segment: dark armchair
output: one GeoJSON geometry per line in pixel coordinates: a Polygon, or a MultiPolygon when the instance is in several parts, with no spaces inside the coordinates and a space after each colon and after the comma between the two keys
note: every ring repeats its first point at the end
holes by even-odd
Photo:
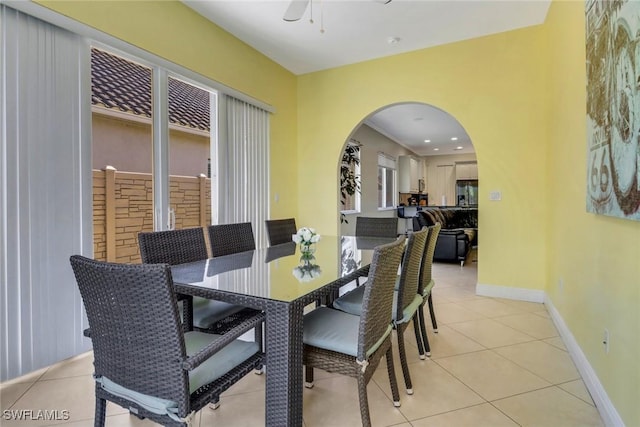
{"type": "Polygon", "coordinates": [[[477,208],[459,208],[455,207],[447,208],[429,207],[417,212],[413,220],[413,229],[416,231],[425,226],[430,227],[437,223],[441,223],[441,229],[437,241],[433,258],[436,261],[448,261],[459,262],[463,265],[472,246],[477,240],[477,208]]]}

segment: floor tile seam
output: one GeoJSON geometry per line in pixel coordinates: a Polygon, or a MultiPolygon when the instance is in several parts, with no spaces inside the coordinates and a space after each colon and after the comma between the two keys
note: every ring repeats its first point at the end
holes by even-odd
{"type": "Polygon", "coordinates": [[[93,377],[94,373],[86,374],[79,374],[66,376],[62,377],[48,378],[42,378],[37,381],[39,383],[54,381],[58,381],[63,380],[77,378],[85,377],[90,376],[88,377],[93,377]]]}
{"type": "Polygon", "coordinates": [[[507,413],[502,410],[493,403],[495,401],[488,401],[487,403],[506,417],[514,423],[519,426],[522,427],[522,424],[521,424],[511,416],[507,413]]]}
{"type": "MultiPolygon", "coordinates": [[[[499,400],[504,398],[513,397],[511,396],[507,396],[497,399],[490,400],[484,397],[480,392],[475,390],[472,386],[467,384],[460,378],[450,371],[444,366],[440,364],[436,361],[433,361],[439,366],[456,379],[463,384],[474,393],[484,400],[488,402],[499,400]]],[[[532,389],[528,391],[514,394],[513,396],[526,393],[532,391],[534,391],[538,389],[542,389],[557,386],[531,372],[527,368],[526,370],[540,380],[548,385],[541,387],[532,389]]],[[[497,353],[492,351],[492,349],[488,349],[485,351],[491,351],[493,353],[509,362],[513,363],[520,368],[520,365],[518,365],[514,362],[509,360],[497,353]]]]}
{"type": "Polygon", "coordinates": [[[465,382],[454,373],[447,369],[447,368],[436,361],[433,362],[435,363],[448,374],[456,380],[479,398],[486,402],[488,402],[489,401],[485,398],[477,391],[465,382]]]}
{"type": "MultiPolygon", "coordinates": [[[[7,409],[7,410],[11,410],[29,391],[35,385],[37,381],[35,381],[28,386],[23,393],[21,393],[19,397],[15,399],[15,400],[7,409]]],[[[18,384],[29,384],[27,383],[15,383],[18,384]]]]}
{"type": "MultiPolygon", "coordinates": [[[[508,325],[502,324],[504,323],[499,322],[493,318],[488,318],[485,320],[489,320],[494,321],[505,327],[506,327],[514,331],[525,335],[529,337],[530,339],[529,341],[525,341],[521,342],[521,343],[540,340],[542,339],[532,336],[532,335],[514,328],[508,325]]],[[[457,331],[461,333],[463,332],[459,331],[457,331]]],[[[550,337],[548,338],[553,338],[554,337],[550,337]]],[[[515,344],[511,344],[509,345],[513,345],[515,344]]],[[[546,339],[548,339],[547,338],[543,338],[546,339]]],[[[518,344],[520,344],[519,343],[515,343],[518,344]]]]}
{"type": "MultiPolygon", "coordinates": [[[[491,347],[487,347],[487,346],[479,342],[472,337],[459,330],[454,327],[453,328],[454,330],[462,335],[466,338],[474,342],[483,347],[483,348],[488,350],[493,348],[497,348],[504,347],[504,346],[491,347]]],[[[517,343],[504,345],[507,346],[519,344],[525,343],[533,341],[535,341],[540,340],[527,334],[524,334],[531,338],[531,339],[527,341],[522,341],[517,343]]],[[[519,333],[523,333],[512,328],[509,328],[519,333]]],[[[471,321],[467,321],[465,322],[455,322],[458,323],[467,323],[471,321]]],[[[448,324],[447,326],[451,325],[455,325],[455,323],[453,324],[448,324]]],[[[505,325],[504,325],[502,326],[509,327],[505,325]]],[[[491,320],[493,319],[489,319],[487,320],[491,320]]],[[[480,320],[482,319],[477,319],[480,320]]]]}
{"type": "MultiPolygon", "coordinates": [[[[50,370],[52,366],[48,366],[43,372],[34,379],[33,379],[29,381],[20,381],[20,380],[23,376],[6,381],[6,382],[0,384],[2,388],[10,386],[17,384],[30,384],[32,385],[38,381],[50,370]]],[[[25,376],[31,375],[34,373],[28,373],[24,375],[25,376]]]]}
{"type": "Polygon", "coordinates": [[[539,314],[538,313],[542,312],[540,311],[536,312],[532,312],[532,314],[536,315],[536,316],[550,320],[551,320],[550,317],[539,314]]]}
{"type": "Polygon", "coordinates": [[[591,406],[596,407],[595,403],[593,402],[593,398],[590,393],[589,391],[584,384],[584,381],[581,377],[580,380],[582,383],[591,399],[591,401],[588,401],[577,395],[567,390],[563,389],[562,389],[561,385],[566,384],[577,381],[578,380],[571,380],[561,383],[555,385],[560,388],[564,391],[579,399],[588,404],[591,406]]]}
{"type": "Polygon", "coordinates": [[[487,400],[489,403],[493,404],[493,403],[508,399],[519,396],[525,395],[530,393],[537,392],[543,390],[555,388],[561,391],[570,395],[570,396],[582,401],[582,400],[577,398],[569,393],[563,390],[555,384],[551,384],[541,387],[537,387],[529,390],[516,393],[512,395],[500,397],[495,399],[487,400]]]}
{"type": "Polygon", "coordinates": [[[453,413],[458,411],[488,404],[492,406],[490,402],[483,398],[483,402],[461,407],[454,409],[448,410],[441,412],[431,414],[427,416],[422,417],[410,420],[411,426],[415,422],[425,420],[434,417],[450,413],[453,413]]]}
{"type": "MultiPolygon", "coordinates": [[[[436,307],[440,305],[454,305],[455,307],[456,308],[462,310],[468,310],[468,309],[454,301],[444,302],[446,303],[439,303],[437,302],[435,294],[433,300],[434,307],[436,307]]],[[[448,307],[440,307],[445,309],[448,307]]]]}
{"type": "MultiPolygon", "coordinates": [[[[491,351],[496,355],[501,358],[523,369],[536,377],[544,382],[549,384],[552,386],[557,385],[554,383],[544,378],[532,371],[528,368],[504,356],[497,352],[493,349],[489,349],[489,351],[491,351]]],[[[502,346],[504,347],[499,347],[501,348],[510,347],[508,346],[502,346]]],[[[516,345],[518,344],[513,344],[516,345]]]]}
{"type": "MultiPolygon", "coordinates": [[[[514,360],[509,359],[496,351],[493,351],[499,348],[504,348],[514,346],[521,344],[526,344],[524,343],[520,343],[518,344],[514,344],[506,346],[498,347],[490,349],[491,350],[497,355],[506,360],[513,363],[544,381],[553,385],[556,385],[577,380],[578,379],[583,380],[579,372],[575,366],[575,363],[571,360],[578,375],[578,378],[576,378],[559,383],[555,383],[555,382],[542,377],[534,372],[529,368],[514,360]]],[[[543,340],[536,340],[541,342],[543,340]]],[[[529,343],[531,342],[526,342],[529,343]]],[[[551,344],[546,344],[549,345],[551,344]]]]}
{"type": "MultiPolygon", "coordinates": [[[[526,334],[532,336],[531,334],[516,328],[516,327],[510,325],[500,320],[501,318],[513,316],[514,315],[505,315],[507,316],[502,316],[491,318],[491,320],[495,320],[496,321],[502,325],[509,327],[518,331],[526,334]]],[[[533,337],[539,340],[548,339],[558,337],[559,335],[558,331],[557,330],[554,325],[554,330],[556,331],[556,335],[551,336],[537,337],[533,337]]],[[[527,314],[529,313],[524,313],[527,314]]]]}
{"type": "MultiPolygon", "coordinates": [[[[546,343],[554,347],[567,353],[569,353],[565,345],[564,344],[564,340],[563,342],[562,337],[558,336],[558,338],[560,338],[563,343],[563,347],[560,347],[551,343],[546,343]]],[[[547,338],[541,339],[541,341],[548,340],[548,339],[557,338],[555,337],[550,337],[552,338],[547,338]]]]}

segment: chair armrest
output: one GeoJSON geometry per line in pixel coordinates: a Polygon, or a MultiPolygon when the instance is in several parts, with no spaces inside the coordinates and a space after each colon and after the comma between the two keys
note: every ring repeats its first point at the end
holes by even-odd
{"type": "Polygon", "coordinates": [[[189,371],[193,369],[201,364],[234,340],[248,331],[255,328],[265,321],[266,315],[262,312],[256,312],[255,315],[247,319],[235,327],[231,329],[214,341],[196,353],[186,359],[182,363],[182,368],[189,371]]]}

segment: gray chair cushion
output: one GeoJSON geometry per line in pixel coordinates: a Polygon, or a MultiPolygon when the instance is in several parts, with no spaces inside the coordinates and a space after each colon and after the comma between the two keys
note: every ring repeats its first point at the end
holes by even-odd
{"type": "MultiPolygon", "coordinates": [[[[193,370],[189,372],[190,393],[222,376],[240,363],[246,360],[260,350],[257,342],[249,342],[236,339],[193,370]]],[[[185,333],[185,343],[187,354],[190,356],[196,353],[220,336],[221,335],[211,334],[193,331],[185,333]]]]}
{"type": "Polygon", "coordinates": [[[194,297],[193,300],[193,323],[196,328],[207,329],[213,326],[217,322],[242,310],[242,306],[231,304],[225,302],[207,299],[206,298],[194,297]]]}
{"type": "Polygon", "coordinates": [[[358,316],[362,313],[362,304],[365,288],[365,286],[360,286],[336,299],[332,304],[334,308],[347,313],[358,316]]]}
{"type": "MultiPolygon", "coordinates": [[[[216,380],[237,365],[259,351],[258,343],[235,340],[193,370],[189,372],[189,390],[191,394],[201,387],[216,380]]],[[[178,406],[176,402],[144,394],[124,387],[104,377],[95,378],[103,389],[110,393],[134,402],[155,414],[167,415],[178,422],[177,416],[178,406]]],[[[198,332],[189,332],[184,335],[187,354],[192,356],[220,336],[198,332]]]]}
{"type": "MultiPolygon", "coordinates": [[[[321,307],[316,309],[304,316],[304,324],[303,341],[305,344],[357,357],[358,343],[358,336],[360,320],[359,316],[332,309],[325,307],[321,307]]],[[[366,352],[368,356],[374,352],[382,343],[387,336],[391,333],[392,328],[390,324],[385,334],[366,352]]]]}
{"type": "MultiPolygon", "coordinates": [[[[364,293],[364,286],[360,286],[352,291],[340,297],[333,302],[333,307],[338,310],[354,315],[360,315],[362,311],[362,301],[364,293]]],[[[401,320],[396,321],[396,323],[406,323],[411,320],[411,319],[423,301],[423,297],[416,294],[416,296],[408,306],[403,309],[403,316],[401,320]]],[[[398,291],[395,289],[394,294],[392,310],[392,319],[397,319],[397,303],[398,291]]]]}

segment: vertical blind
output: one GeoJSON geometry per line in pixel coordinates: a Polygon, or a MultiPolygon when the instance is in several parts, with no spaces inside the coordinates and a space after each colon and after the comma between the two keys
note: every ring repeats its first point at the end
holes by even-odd
{"type": "Polygon", "coordinates": [[[224,96],[221,111],[225,117],[221,117],[220,140],[218,149],[219,167],[219,223],[252,222],[257,247],[265,247],[267,243],[265,224],[269,211],[269,113],[261,108],[229,96],[224,96]]]}
{"type": "Polygon", "coordinates": [[[0,149],[0,283],[0,376],[2,381],[18,376],[89,349],[91,343],[81,335],[86,323],[81,300],[69,263],[69,256],[78,253],[90,255],[92,250],[91,221],[91,191],[89,81],[88,67],[89,51],[86,42],[78,36],[0,4],[0,133],[2,137],[0,149]]]}

